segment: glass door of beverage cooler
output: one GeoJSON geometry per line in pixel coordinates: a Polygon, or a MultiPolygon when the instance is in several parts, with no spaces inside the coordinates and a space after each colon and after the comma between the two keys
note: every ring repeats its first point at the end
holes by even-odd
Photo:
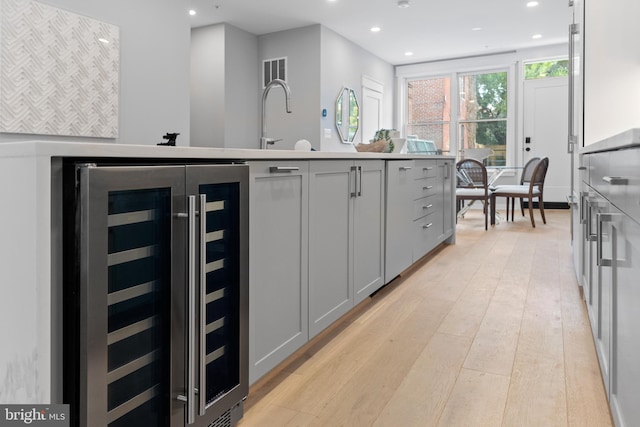
{"type": "Polygon", "coordinates": [[[180,365],[180,360],[172,360],[184,334],[172,334],[171,329],[183,326],[184,308],[183,263],[176,262],[171,248],[185,244],[175,237],[184,234],[183,220],[176,218],[176,214],[184,210],[184,167],[100,167],[86,165],[78,168],[77,239],[79,266],[78,308],[79,362],[78,425],[85,427],[96,426],[122,427],[139,426],[168,426],[172,417],[171,393],[177,385],[170,374],[173,364],[180,365]]]}
{"type": "MultiPolygon", "coordinates": [[[[68,400],[77,403],[79,426],[209,426],[248,394],[248,266],[248,168],[244,166],[220,165],[174,166],[102,166],[84,165],[77,169],[76,241],[78,286],[66,291],[68,312],[78,310],[77,318],[67,324],[77,326],[77,380],[71,380],[66,389],[78,394],[68,400]]],[[[73,354],[67,348],[65,357],[73,354]]]]}
{"type": "Polygon", "coordinates": [[[188,359],[193,377],[187,380],[197,389],[196,403],[187,408],[187,421],[197,426],[208,427],[213,419],[220,417],[231,407],[246,397],[248,390],[248,206],[246,195],[248,190],[248,170],[246,166],[219,165],[214,168],[208,166],[195,165],[187,167],[187,186],[188,202],[199,213],[197,229],[195,281],[197,291],[191,303],[195,303],[195,324],[189,330],[196,331],[194,343],[195,351],[188,359]]]}

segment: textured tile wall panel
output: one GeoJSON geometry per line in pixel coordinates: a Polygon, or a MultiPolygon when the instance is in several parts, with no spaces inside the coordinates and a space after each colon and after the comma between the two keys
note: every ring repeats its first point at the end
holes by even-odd
{"type": "Polygon", "coordinates": [[[119,67],[119,27],[34,1],[24,0],[0,0],[0,132],[114,138],[118,137],[119,67]]]}

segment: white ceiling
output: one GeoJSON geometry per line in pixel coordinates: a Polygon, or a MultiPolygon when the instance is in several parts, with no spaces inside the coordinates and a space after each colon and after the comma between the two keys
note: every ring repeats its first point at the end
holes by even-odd
{"type": "Polygon", "coordinates": [[[390,63],[395,65],[494,53],[523,48],[567,42],[570,13],[567,0],[539,0],[538,7],[528,8],[525,0],[410,0],[410,8],[399,8],[395,0],[189,0],[189,8],[197,11],[196,15],[191,17],[193,27],[225,22],[251,33],[258,35],[315,24],[322,24],[390,63]],[[376,34],[369,30],[376,25],[382,30],[376,34]],[[540,34],[542,38],[532,39],[533,34],[540,34]],[[413,52],[413,56],[404,56],[407,51],[413,52]]]}

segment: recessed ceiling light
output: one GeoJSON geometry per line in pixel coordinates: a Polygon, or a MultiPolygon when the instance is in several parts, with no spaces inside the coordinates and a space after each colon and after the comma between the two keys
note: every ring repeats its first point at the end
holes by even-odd
{"type": "Polygon", "coordinates": [[[190,10],[189,11],[189,15],[192,16],[196,15],[196,11],[192,9],[190,10]]]}
{"type": "Polygon", "coordinates": [[[539,2],[537,1],[531,1],[526,4],[527,7],[535,7],[539,5],[539,2]]]}
{"type": "Polygon", "coordinates": [[[381,30],[381,28],[379,27],[373,27],[369,30],[372,32],[380,32],[381,30]]]}
{"type": "Polygon", "coordinates": [[[110,43],[109,40],[108,40],[104,38],[98,38],[98,41],[104,44],[108,44],[110,43]]]}
{"type": "Polygon", "coordinates": [[[406,56],[412,56],[414,53],[410,51],[408,51],[403,54],[406,56]]]}
{"type": "Polygon", "coordinates": [[[474,31],[478,31],[482,30],[482,27],[474,27],[470,30],[474,31]]]}
{"type": "Polygon", "coordinates": [[[400,8],[407,8],[411,5],[410,4],[409,0],[398,0],[397,2],[397,6],[400,8]]]}
{"type": "Polygon", "coordinates": [[[532,39],[538,39],[542,38],[542,35],[540,34],[534,34],[532,37],[532,39]]]}

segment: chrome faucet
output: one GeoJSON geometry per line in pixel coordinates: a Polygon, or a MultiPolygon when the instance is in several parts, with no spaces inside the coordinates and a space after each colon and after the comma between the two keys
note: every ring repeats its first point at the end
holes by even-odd
{"type": "Polygon", "coordinates": [[[261,127],[262,131],[260,141],[260,149],[267,149],[268,145],[272,145],[278,140],[266,137],[265,107],[266,103],[266,99],[269,92],[272,87],[277,86],[281,86],[285,92],[286,112],[291,114],[290,103],[291,92],[288,84],[284,80],[278,79],[272,79],[267,85],[264,90],[262,97],[262,104],[261,127]]]}

